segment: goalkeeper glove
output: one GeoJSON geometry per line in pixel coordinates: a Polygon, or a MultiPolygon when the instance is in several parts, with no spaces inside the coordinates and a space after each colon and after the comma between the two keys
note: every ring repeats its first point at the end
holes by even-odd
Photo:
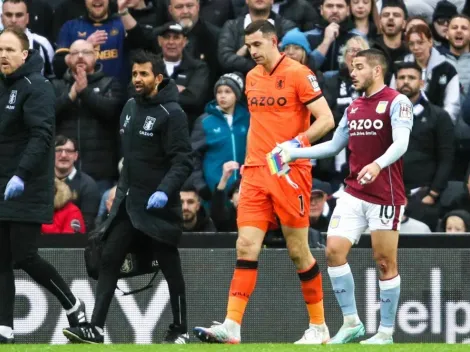
{"type": "Polygon", "coordinates": [[[268,164],[270,168],[272,174],[277,174],[281,176],[288,173],[290,169],[287,164],[293,159],[290,154],[290,150],[298,148],[301,148],[310,146],[310,142],[305,134],[299,134],[298,136],[291,140],[282,143],[277,145],[271,152],[267,154],[268,164]]]}

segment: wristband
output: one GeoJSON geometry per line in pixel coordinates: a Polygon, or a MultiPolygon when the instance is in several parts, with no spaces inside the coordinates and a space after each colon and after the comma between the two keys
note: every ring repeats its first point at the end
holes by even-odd
{"type": "Polygon", "coordinates": [[[118,15],[121,16],[121,17],[129,14],[129,10],[126,8],[124,11],[120,12],[118,12],[118,15]]]}

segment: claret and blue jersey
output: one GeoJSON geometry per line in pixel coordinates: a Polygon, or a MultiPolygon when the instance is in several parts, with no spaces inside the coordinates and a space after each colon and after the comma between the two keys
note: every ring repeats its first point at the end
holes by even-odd
{"type": "Polygon", "coordinates": [[[363,186],[357,182],[357,176],[363,167],[373,162],[384,154],[393,143],[393,129],[401,127],[411,129],[413,124],[413,106],[407,97],[385,86],[383,89],[369,97],[363,96],[357,99],[347,108],[343,117],[338,126],[337,132],[348,138],[348,147],[351,152],[349,161],[350,165],[350,174],[346,180],[348,193],[360,199],[377,204],[388,204],[401,205],[405,204],[406,198],[403,180],[403,163],[401,158],[384,169],[373,183],[363,186]]]}

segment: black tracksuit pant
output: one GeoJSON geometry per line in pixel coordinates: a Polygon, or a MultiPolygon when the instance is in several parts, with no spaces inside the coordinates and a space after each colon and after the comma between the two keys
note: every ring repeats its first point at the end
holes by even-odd
{"type": "Polygon", "coordinates": [[[30,277],[57,297],[64,309],[68,310],[72,308],[76,302],[76,299],[65,282],[53,266],[38,255],[37,240],[41,233],[41,224],[20,222],[0,221],[0,325],[13,328],[13,320],[15,293],[15,285],[13,268],[24,270],[30,277]]]}
{"type": "Polygon", "coordinates": [[[167,282],[170,295],[170,300],[175,327],[182,333],[187,333],[187,328],[186,307],[185,284],[183,276],[178,248],[155,240],[134,228],[125,208],[125,201],[123,201],[116,217],[113,221],[105,242],[102,254],[97,287],[96,292],[96,300],[91,322],[94,325],[103,328],[111,301],[114,295],[121,267],[126,256],[136,243],[140,246],[151,246],[156,259],[167,282]]]}

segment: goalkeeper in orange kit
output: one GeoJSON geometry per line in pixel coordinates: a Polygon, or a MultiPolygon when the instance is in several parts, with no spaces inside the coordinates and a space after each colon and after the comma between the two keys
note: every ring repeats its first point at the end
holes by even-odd
{"type": "Polygon", "coordinates": [[[293,147],[306,147],[323,136],[334,127],[333,116],[321,91],[315,76],[308,68],[280,53],[275,28],[268,20],[252,22],[245,30],[245,43],[257,66],[248,73],[246,81],[246,95],[251,116],[246,157],[241,185],[237,220],[239,231],[237,243],[237,262],[230,289],[226,319],[223,324],[214,325],[210,328],[194,327],[194,334],[204,342],[241,343],[241,324],[247,303],[256,285],[258,258],[266,231],[270,225],[276,223],[275,214],[279,218],[290,256],[296,266],[310,319],[310,324],[304,335],[297,343],[310,344],[320,344],[329,340],[329,332],[324,319],[322,281],[319,267],[311,253],[308,244],[309,208],[312,182],[310,161],[298,160],[290,165],[290,172],[281,176],[282,170],[276,170],[278,175],[274,175],[268,164],[275,165],[271,159],[267,164],[266,156],[277,149],[276,144],[283,142],[293,147]],[[310,115],[315,116],[315,122],[310,126],[310,115]]]}

